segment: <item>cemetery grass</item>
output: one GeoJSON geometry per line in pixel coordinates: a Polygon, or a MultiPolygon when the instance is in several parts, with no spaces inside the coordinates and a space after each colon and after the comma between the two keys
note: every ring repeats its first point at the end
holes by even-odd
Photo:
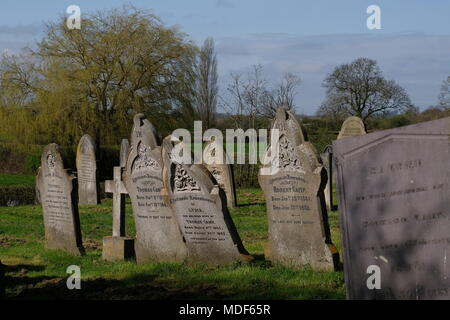
{"type": "MultiPolygon", "coordinates": [[[[345,292],[342,272],[324,272],[314,271],[309,268],[297,269],[274,266],[264,259],[264,248],[267,241],[267,221],[265,204],[261,189],[238,189],[239,207],[230,211],[246,248],[256,259],[248,265],[239,264],[214,268],[201,265],[187,265],[180,263],[152,263],[137,265],[134,261],[114,262],[106,262],[101,259],[102,238],[111,234],[111,199],[105,199],[100,206],[80,206],[80,214],[81,226],[86,253],[85,257],[76,257],[61,251],[44,249],[44,229],[41,206],[0,207],[0,258],[5,267],[6,276],[5,280],[7,299],[345,299],[345,292]],[[68,290],[66,286],[67,277],[66,268],[71,265],[78,265],[81,269],[81,290],[68,290]]],[[[330,212],[329,217],[333,242],[341,253],[340,247],[337,212],[330,212]]],[[[134,228],[130,204],[128,199],[127,204],[127,235],[134,236],[134,228]]]]}

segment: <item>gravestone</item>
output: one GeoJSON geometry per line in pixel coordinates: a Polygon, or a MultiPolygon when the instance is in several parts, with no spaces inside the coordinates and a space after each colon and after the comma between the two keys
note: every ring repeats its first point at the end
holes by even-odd
{"type": "Polygon", "coordinates": [[[302,128],[292,113],[283,108],[279,108],[272,124],[271,134],[276,134],[276,128],[279,133],[278,139],[269,144],[264,161],[258,177],[266,199],[269,228],[269,240],[266,254],[272,262],[291,267],[302,267],[308,265],[315,269],[326,270],[335,270],[339,261],[338,253],[331,240],[323,194],[326,181],[326,173],[318,158],[317,153],[312,145],[307,141],[302,128]]]}
{"type": "Polygon", "coordinates": [[[122,179],[122,174],[123,168],[119,167],[114,167],[114,180],[105,181],[105,193],[113,193],[113,210],[112,214],[113,218],[113,232],[112,236],[104,237],[103,240],[102,259],[109,261],[117,261],[130,259],[134,257],[134,239],[132,238],[126,237],[125,226],[125,195],[128,193],[122,179]]]}
{"type": "Polygon", "coordinates": [[[338,188],[340,200],[340,213],[341,233],[344,257],[344,267],[347,295],[348,299],[450,299],[450,267],[447,256],[450,251],[450,214],[449,207],[450,181],[450,118],[443,119],[377,132],[333,142],[334,159],[338,176],[338,188]],[[377,276],[381,285],[374,287],[377,276]]]}
{"type": "MultiPolygon", "coordinates": [[[[186,259],[187,251],[180,229],[171,208],[165,202],[162,195],[163,182],[162,177],[162,169],[163,165],[161,157],[161,147],[158,146],[152,149],[144,143],[142,139],[137,139],[127,161],[127,169],[124,181],[130,196],[133,208],[133,212],[136,228],[136,241],[135,246],[136,258],[138,263],[152,262],[170,262],[183,261],[186,259]]],[[[142,131],[144,136],[154,134],[151,132],[146,132],[147,128],[134,128],[142,131]]]]}
{"type": "Polygon", "coordinates": [[[77,154],[76,161],[78,185],[79,204],[100,204],[97,164],[95,150],[95,143],[91,136],[85,133],[80,140],[77,149],[77,154]]]}
{"type": "Polygon", "coordinates": [[[324,196],[327,209],[327,210],[331,211],[332,210],[336,210],[337,208],[338,207],[333,204],[334,201],[333,196],[333,177],[334,175],[332,163],[332,146],[328,144],[321,155],[320,154],[323,165],[327,172],[327,182],[324,191],[324,196]]]}
{"type": "Polygon", "coordinates": [[[227,202],[228,207],[233,208],[237,207],[236,195],[232,165],[227,160],[227,155],[222,144],[218,142],[214,139],[207,142],[204,149],[203,154],[203,162],[206,167],[210,172],[216,180],[219,186],[225,191],[227,202]]]}
{"type": "Polygon", "coordinates": [[[51,249],[59,249],[67,251],[74,254],[80,255],[84,254],[84,250],[82,242],[77,200],[77,189],[76,178],[69,175],[63,166],[63,161],[57,144],[52,143],[45,147],[41,157],[41,165],[37,179],[39,183],[39,189],[43,212],[45,231],[45,247],[51,249]]]}
{"type": "Polygon", "coordinates": [[[41,200],[39,188],[40,182],[38,179],[40,178],[40,173],[39,175],[40,170],[40,167],[39,167],[36,172],[35,191],[35,204],[39,205],[41,204],[41,200]]]}
{"type": "Polygon", "coordinates": [[[246,262],[251,260],[252,258],[245,249],[235,227],[227,208],[225,192],[218,185],[214,185],[215,180],[209,172],[203,165],[193,164],[183,164],[174,157],[179,151],[174,151],[177,147],[185,153],[191,153],[181,141],[175,148],[170,136],[163,140],[163,149],[162,154],[163,166],[164,193],[166,202],[170,204],[176,217],[179,226],[186,242],[187,250],[187,260],[191,263],[203,263],[211,265],[225,265],[237,262],[246,262]]]}
{"type": "Polygon", "coordinates": [[[150,147],[151,149],[156,148],[159,144],[159,139],[155,127],[150,123],[148,119],[146,119],[145,115],[141,113],[135,115],[133,121],[134,123],[131,136],[131,147],[136,149],[137,142],[142,141],[145,145],[150,147]]]}
{"type": "Polygon", "coordinates": [[[127,159],[130,151],[128,139],[122,139],[121,143],[120,154],[120,167],[125,168],[126,166],[127,159]]]}
{"type": "Polygon", "coordinates": [[[337,139],[341,139],[343,138],[362,135],[366,134],[365,127],[363,122],[360,118],[356,116],[352,116],[352,117],[347,118],[342,125],[338,136],[337,139]]]}

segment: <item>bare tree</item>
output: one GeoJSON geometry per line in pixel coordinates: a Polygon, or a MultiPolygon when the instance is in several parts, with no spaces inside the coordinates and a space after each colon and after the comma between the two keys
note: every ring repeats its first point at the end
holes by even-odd
{"type": "Polygon", "coordinates": [[[297,92],[297,87],[301,84],[301,79],[297,76],[291,73],[285,73],[280,83],[276,87],[271,90],[266,92],[266,98],[263,104],[261,112],[262,115],[268,118],[272,118],[276,115],[276,111],[279,107],[283,106],[289,110],[295,110],[295,99],[297,92]]]}
{"type": "Polygon", "coordinates": [[[253,128],[257,116],[262,116],[270,119],[274,117],[277,109],[283,106],[290,110],[295,109],[295,97],[297,93],[297,88],[301,81],[299,77],[291,73],[286,73],[278,84],[271,88],[263,75],[263,67],[260,65],[253,65],[250,71],[245,78],[242,74],[231,73],[232,82],[227,88],[229,99],[227,100],[222,99],[222,103],[225,109],[228,113],[236,122],[241,122],[239,127],[253,128]],[[242,124],[243,115],[248,120],[248,124],[242,124]]]}
{"type": "Polygon", "coordinates": [[[202,121],[205,128],[210,128],[213,126],[215,119],[215,115],[217,107],[218,85],[217,60],[216,54],[214,50],[214,40],[211,38],[206,38],[200,52],[199,61],[197,67],[197,92],[196,111],[202,121]]]}
{"type": "Polygon", "coordinates": [[[392,80],[387,80],[383,77],[382,73],[375,60],[364,58],[359,58],[348,64],[344,64],[336,67],[332,73],[327,76],[323,85],[326,89],[326,100],[319,108],[319,115],[340,115],[344,116],[353,115],[361,117],[364,122],[372,115],[388,113],[389,112],[406,110],[412,106],[410,99],[405,90],[392,80]]]}
{"type": "Polygon", "coordinates": [[[446,109],[450,108],[450,76],[442,83],[439,99],[439,104],[442,108],[446,109]]]}

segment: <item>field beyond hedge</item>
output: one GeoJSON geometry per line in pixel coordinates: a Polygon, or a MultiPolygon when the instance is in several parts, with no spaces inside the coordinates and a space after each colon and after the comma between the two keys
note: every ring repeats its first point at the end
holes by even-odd
{"type": "MultiPolygon", "coordinates": [[[[102,238],[111,234],[111,199],[105,199],[100,206],[80,206],[80,218],[84,244],[87,254],[83,257],[76,257],[61,251],[44,249],[44,230],[41,206],[0,207],[0,259],[6,267],[6,299],[345,299],[345,292],[342,272],[318,272],[307,268],[298,270],[272,265],[264,259],[264,247],[267,240],[267,221],[265,204],[261,189],[239,189],[238,194],[239,207],[230,211],[246,248],[256,258],[251,264],[212,268],[201,265],[188,266],[181,263],[151,263],[138,266],[134,261],[118,262],[106,262],[101,259],[102,238]],[[66,286],[67,277],[66,268],[71,265],[81,266],[82,290],[68,290],[66,286]]],[[[330,220],[333,242],[340,249],[337,212],[330,212],[330,220]]],[[[127,202],[127,234],[134,237],[134,224],[131,211],[131,204],[127,202]]]]}

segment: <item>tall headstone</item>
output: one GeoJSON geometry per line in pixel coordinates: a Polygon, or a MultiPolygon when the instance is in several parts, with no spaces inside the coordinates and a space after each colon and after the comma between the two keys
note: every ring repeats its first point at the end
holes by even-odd
{"type": "Polygon", "coordinates": [[[332,162],[332,158],[333,156],[332,151],[332,147],[331,145],[327,145],[324,151],[321,155],[321,157],[323,165],[327,172],[327,182],[324,190],[324,194],[326,206],[329,211],[338,209],[336,208],[338,207],[334,205],[333,192],[333,175],[334,177],[332,162]]]}
{"type": "Polygon", "coordinates": [[[77,198],[77,189],[76,178],[69,175],[63,166],[63,161],[57,144],[52,143],[45,147],[41,157],[41,165],[38,178],[40,195],[43,211],[45,231],[45,246],[50,249],[59,249],[67,251],[74,254],[80,255],[84,254],[84,249],[82,243],[77,198]]]}
{"type": "MultiPolygon", "coordinates": [[[[165,203],[162,193],[163,186],[162,173],[163,164],[161,157],[161,147],[157,146],[152,149],[144,143],[142,138],[135,140],[136,144],[129,155],[125,179],[125,184],[130,196],[133,208],[133,212],[136,228],[136,239],[135,248],[137,263],[154,262],[183,261],[186,259],[187,251],[180,229],[171,208],[165,203]]],[[[143,137],[154,134],[146,128],[141,128],[135,126],[134,130],[141,130],[143,137]]]]}
{"type": "Polygon", "coordinates": [[[120,152],[120,167],[125,168],[126,166],[127,159],[130,151],[129,143],[128,139],[122,139],[121,143],[120,152]]]}
{"type": "Polygon", "coordinates": [[[205,146],[203,153],[203,160],[204,164],[216,180],[218,184],[225,192],[227,199],[227,203],[228,207],[233,208],[237,207],[236,194],[233,171],[232,166],[228,160],[227,162],[227,155],[222,144],[214,139],[209,141],[205,146]]]}
{"type": "Polygon", "coordinates": [[[174,147],[170,136],[163,140],[162,156],[163,160],[163,174],[165,199],[173,209],[179,226],[186,242],[188,262],[196,262],[214,265],[224,265],[236,262],[246,262],[252,259],[244,247],[227,208],[225,192],[218,185],[214,185],[215,180],[210,173],[203,165],[193,164],[183,164],[175,157],[181,149],[183,154],[190,153],[189,149],[180,142],[174,147]]]}
{"type": "Polygon", "coordinates": [[[272,262],[292,267],[302,267],[308,265],[315,269],[326,270],[335,270],[339,261],[338,253],[331,240],[323,194],[326,181],[326,174],[314,148],[305,138],[302,128],[292,113],[280,107],[272,124],[271,134],[275,134],[278,129],[278,139],[272,138],[267,150],[264,162],[259,174],[259,182],[266,198],[269,229],[269,240],[266,254],[272,262]]]}
{"type": "Polygon", "coordinates": [[[352,116],[352,117],[347,118],[342,125],[338,136],[337,139],[341,139],[343,138],[362,135],[366,134],[365,127],[363,122],[360,118],[356,116],[352,116]]]}
{"type": "Polygon", "coordinates": [[[77,167],[78,191],[79,197],[79,204],[100,204],[98,175],[95,148],[95,143],[91,136],[85,133],[80,140],[77,149],[76,165],[77,167]]]}
{"type": "Polygon", "coordinates": [[[450,248],[450,218],[449,205],[450,183],[450,118],[444,118],[439,120],[431,121],[409,126],[376,132],[361,136],[339,140],[333,143],[334,158],[338,176],[338,188],[340,200],[340,213],[341,233],[344,257],[344,267],[347,295],[348,299],[450,299],[450,264],[447,259],[450,248]]]}
{"type": "Polygon", "coordinates": [[[126,237],[125,226],[125,195],[128,193],[122,179],[123,168],[119,167],[114,167],[114,180],[105,181],[105,193],[113,193],[112,219],[113,217],[113,232],[112,236],[105,237],[103,238],[102,259],[109,261],[119,261],[134,258],[134,239],[132,238],[126,237]]]}
{"type": "Polygon", "coordinates": [[[155,128],[145,116],[144,114],[140,113],[135,115],[133,119],[134,123],[131,136],[131,148],[136,148],[137,142],[141,141],[152,149],[159,145],[159,138],[157,132],[155,128]]]}

